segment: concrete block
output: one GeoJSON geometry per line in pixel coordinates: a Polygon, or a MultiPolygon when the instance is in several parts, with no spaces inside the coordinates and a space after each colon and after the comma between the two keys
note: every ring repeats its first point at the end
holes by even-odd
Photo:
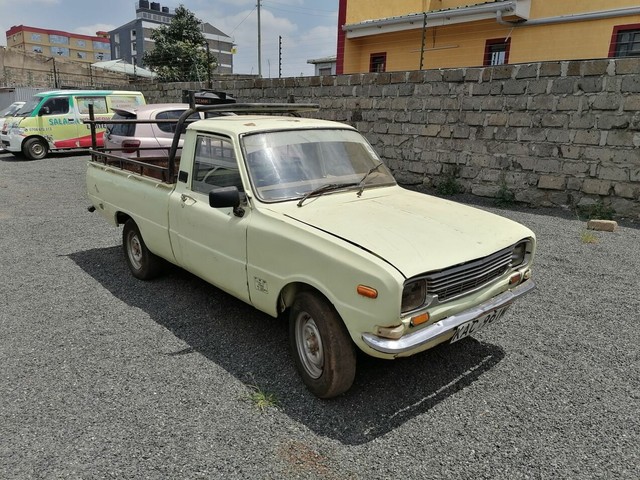
{"type": "Polygon", "coordinates": [[[597,60],[583,62],[582,67],[582,74],[585,76],[601,76],[606,75],[609,65],[609,59],[599,59],[597,60]]]}
{"type": "Polygon", "coordinates": [[[582,192],[587,194],[602,195],[608,195],[611,188],[611,182],[609,181],[594,179],[585,179],[582,185],[582,192]]]}
{"type": "Polygon", "coordinates": [[[617,196],[630,199],[636,199],[638,195],[640,188],[636,183],[636,185],[629,183],[616,183],[614,186],[614,192],[617,196]]]}
{"type": "Polygon", "coordinates": [[[533,78],[537,78],[538,72],[539,64],[529,64],[527,65],[520,65],[516,72],[515,79],[533,78]]]}
{"type": "Polygon", "coordinates": [[[616,74],[621,75],[636,74],[640,74],[640,58],[632,57],[634,58],[619,58],[615,60],[615,68],[616,74]]]}
{"type": "Polygon", "coordinates": [[[628,169],[624,168],[614,167],[610,167],[600,166],[598,173],[598,178],[604,180],[623,181],[621,182],[629,181],[629,173],[628,169]]]}
{"type": "Polygon", "coordinates": [[[509,80],[504,83],[502,89],[503,94],[508,95],[521,95],[525,93],[527,89],[527,83],[523,81],[513,80],[509,80]]]}
{"type": "Polygon", "coordinates": [[[557,77],[561,75],[561,64],[558,62],[545,62],[540,65],[539,74],[540,77],[547,77],[551,76],[553,77],[557,77]]]}
{"type": "Polygon", "coordinates": [[[594,219],[588,221],[587,226],[588,229],[592,230],[608,232],[613,232],[617,229],[618,225],[616,221],[608,220],[602,220],[594,219]]]}
{"type": "Polygon", "coordinates": [[[567,78],[560,78],[554,79],[551,86],[550,93],[555,94],[570,94],[574,93],[576,81],[572,76],[567,78]]]}
{"type": "Polygon", "coordinates": [[[581,91],[585,93],[594,93],[601,92],[603,89],[604,81],[602,77],[590,77],[586,78],[582,78],[577,81],[576,86],[577,90],[581,91]]]}
{"type": "Polygon", "coordinates": [[[598,110],[617,110],[621,107],[622,101],[622,97],[619,95],[609,94],[592,97],[590,103],[592,108],[598,110]]]}
{"type": "Polygon", "coordinates": [[[582,101],[580,97],[576,96],[565,96],[559,98],[557,102],[556,109],[559,111],[575,111],[579,110],[582,101]]]}
{"type": "Polygon", "coordinates": [[[621,85],[621,93],[640,93],[640,75],[631,75],[623,78],[621,85]]]}
{"type": "Polygon", "coordinates": [[[538,181],[538,188],[544,189],[559,190],[564,190],[566,183],[566,177],[562,176],[541,175],[538,181]]]}
{"type": "Polygon", "coordinates": [[[577,130],[575,135],[573,138],[573,143],[579,145],[600,145],[600,139],[601,135],[599,130],[577,130]]]}
{"type": "Polygon", "coordinates": [[[603,114],[598,117],[597,123],[597,127],[602,130],[623,129],[627,129],[630,124],[630,117],[628,114],[624,115],[607,114],[603,114]]]}

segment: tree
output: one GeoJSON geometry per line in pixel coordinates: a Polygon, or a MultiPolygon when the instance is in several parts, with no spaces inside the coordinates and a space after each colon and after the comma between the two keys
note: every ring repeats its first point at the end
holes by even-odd
{"type": "Polygon", "coordinates": [[[182,5],[175,9],[175,15],[169,25],[164,25],[156,29],[151,34],[151,38],[156,42],[153,50],[144,53],[143,62],[146,67],[158,74],[159,80],[168,82],[183,81],[201,81],[207,78],[208,68],[214,69],[217,65],[215,57],[211,56],[207,59],[206,40],[201,30],[201,23],[196,16],[182,5]]]}

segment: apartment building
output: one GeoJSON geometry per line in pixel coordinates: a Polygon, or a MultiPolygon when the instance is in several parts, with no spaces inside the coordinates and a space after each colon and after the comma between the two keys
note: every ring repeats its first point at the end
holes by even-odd
{"type": "Polygon", "coordinates": [[[405,0],[401,2],[390,2],[386,0],[339,0],[337,73],[378,72],[535,62],[541,61],[640,56],[640,5],[637,0],[566,0],[560,1],[538,0],[499,0],[480,2],[465,0],[405,0]]]}
{"type": "Polygon", "coordinates": [[[7,48],[12,48],[24,51],[43,55],[49,57],[60,57],[79,62],[92,63],[111,59],[111,47],[107,32],[97,32],[95,37],[56,30],[20,25],[11,27],[6,33],[7,48]]]}
{"type": "MultiPolygon", "coordinates": [[[[174,10],[157,2],[150,2],[146,0],[141,0],[135,3],[136,19],[129,22],[109,32],[111,43],[111,57],[115,59],[122,59],[129,63],[143,66],[143,53],[154,48],[154,42],[151,38],[151,32],[160,26],[169,24],[175,15],[174,10]]],[[[233,61],[234,45],[231,38],[209,23],[203,22],[200,27],[209,47],[210,53],[218,60],[218,68],[215,73],[233,73],[233,61]]]]}

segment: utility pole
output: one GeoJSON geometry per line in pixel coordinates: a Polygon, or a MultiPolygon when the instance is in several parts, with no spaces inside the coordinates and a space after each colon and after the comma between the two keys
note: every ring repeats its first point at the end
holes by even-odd
{"type": "Polygon", "coordinates": [[[257,19],[258,45],[258,77],[262,77],[261,54],[261,0],[257,0],[257,19]]]}
{"type": "Polygon", "coordinates": [[[51,60],[53,65],[53,72],[54,86],[57,90],[59,86],[58,83],[58,78],[56,66],[55,61],[55,57],[50,57],[47,61],[47,62],[51,60]]]}
{"type": "Polygon", "coordinates": [[[279,72],[278,77],[281,78],[282,76],[282,36],[279,36],[279,72]]]}
{"type": "Polygon", "coordinates": [[[208,40],[205,41],[207,57],[207,68],[208,88],[212,90],[212,84],[211,67],[210,46],[208,40]]]}

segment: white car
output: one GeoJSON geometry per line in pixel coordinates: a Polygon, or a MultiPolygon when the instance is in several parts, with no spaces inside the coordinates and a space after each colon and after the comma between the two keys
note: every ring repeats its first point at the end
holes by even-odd
{"type": "MultiPolygon", "coordinates": [[[[7,117],[14,116],[17,111],[26,103],[22,101],[18,101],[14,102],[3,110],[0,110],[0,134],[5,130],[4,126],[7,117]]],[[[4,150],[0,141],[0,151],[4,150]]]]}

